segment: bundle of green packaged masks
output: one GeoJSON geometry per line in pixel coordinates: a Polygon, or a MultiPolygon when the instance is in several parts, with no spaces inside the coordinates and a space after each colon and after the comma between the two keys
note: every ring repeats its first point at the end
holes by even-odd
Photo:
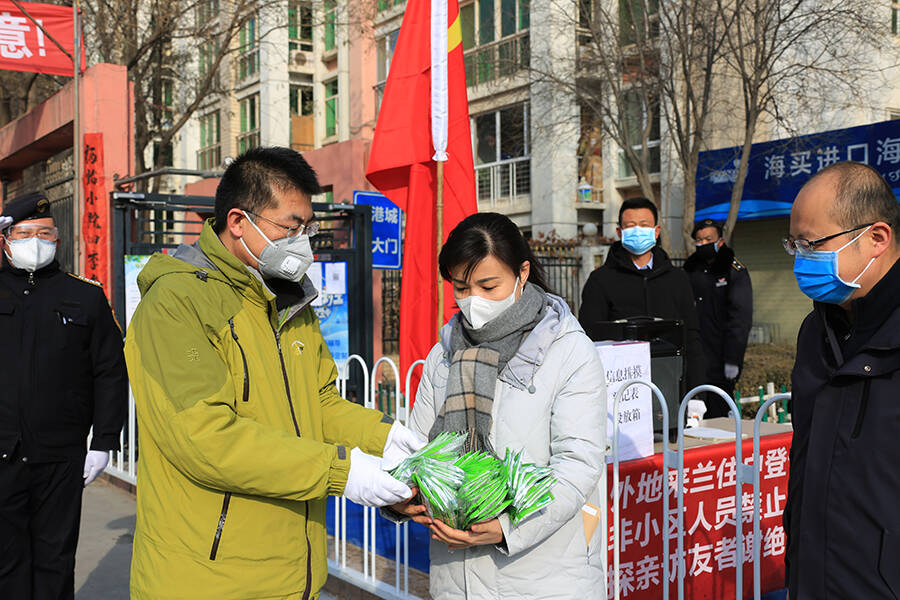
{"type": "Polygon", "coordinates": [[[411,485],[417,486],[430,515],[457,529],[466,530],[473,524],[493,519],[506,510],[515,524],[549,504],[553,499],[551,489],[555,482],[551,467],[540,467],[522,461],[521,452],[513,453],[508,448],[502,460],[486,452],[461,452],[468,434],[446,432],[439,435],[419,451],[409,456],[391,472],[392,476],[411,485]]]}

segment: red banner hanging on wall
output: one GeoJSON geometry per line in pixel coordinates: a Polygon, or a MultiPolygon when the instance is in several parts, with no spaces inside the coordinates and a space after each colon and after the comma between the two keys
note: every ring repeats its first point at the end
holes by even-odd
{"type": "Polygon", "coordinates": [[[103,159],[103,142],[101,133],[89,133],[84,135],[83,166],[83,193],[84,203],[83,208],[82,233],[84,244],[84,273],[85,277],[102,283],[108,295],[109,251],[108,236],[109,222],[109,204],[106,193],[103,159]]]}
{"type": "MultiPolygon", "coordinates": [[[[74,55],[73,11],[71,7],[29,2],[21,3],[29,15],[42,26],[40,28],[12,2],[8,0],[0,0],[0,70],[14,70],[66,76],[73,76],[73,60],[52,41],[57,41],[70,55],[74,55]]],[[[82,42],[79,49],[81,70],[85,69],[84,47],[82,42]]]]}

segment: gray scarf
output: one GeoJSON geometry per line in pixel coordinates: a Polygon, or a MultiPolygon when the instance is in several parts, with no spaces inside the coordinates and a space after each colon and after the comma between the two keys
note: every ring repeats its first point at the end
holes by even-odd
{"type": "Polygon", "coordinates": [[[444,431],[468,432],[466,451],[483,450],[494,452],[488,439],[492,423],[492,405],[498,375],[515,355],[521,343],[545,315],[549,301],[545,292],[534,284],[526,283],[521,296],[512,306],[479,329],[473,329],[461,313],[453,320],[450,338],[450,362],[445,401],[429,433],[429,440],[444,431]]]}

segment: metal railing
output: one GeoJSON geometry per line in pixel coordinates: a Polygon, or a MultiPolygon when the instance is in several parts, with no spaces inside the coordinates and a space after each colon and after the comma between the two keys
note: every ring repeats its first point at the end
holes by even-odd
{"type": "Polygon", "coordinates": [[[522,198],[529,199],[531,190],[531,180],[530,157],[521,157],[475,167],[477,198],[481,208],[492,208],[500,206],[513,204],[516,199],[522,198]]]}
{"type": "Polygon", "coordinates": [[[496,79],[514,74],[529,67],[530,63],[530,44],[528,31],[524,31],[491,43],[474,47],[464,53],[465,67],[467,85],[471,86],[492,81],[496,79]]]}
{"type": "MultiPolygon", "coordinates": [[[[776,394],[767,398],[757,412],[754,423],[752,464],[745,464],[742,455],[741,419],[737,404],[725,392],[713,386],[705,385],[692,389],[680,402],[677,451],[665,446],[662,452],[663,481],[669,481],[669,471],[677,472],[677,580],[679,600],[683,600],[686,579],[684,505],[685,416],[689,401],[701,394],[712,393],[721,396],[730,407],[735,424],[735,518],[737,565],[744,564],[742,520],[745,516],[742,495],[744,486],[753,486],[753,526],[752,550],[754,599],[759,600],[761,595],[760,450],[761,420],[771,404],[790,398],[790,394],[776,394]]],[[[362,507],[363,543],[361,549],[362,571],[348,564],[348,500],[343,497],[334,497],[334,553],[328,559],[329,574],[380,597],[395,600],[419,600],[410,591],[409,523],[394,524],[394,582],[378,579],[377,524],[384,519],[375,508],[362,507]]],[[[423,359],[413,363],[402,380],[396,364],[389,358],[380,358],[370,370],[362,357],[353,354],[342,369],[337,383],[340,393],[346,398],[351,369],[361,371],[364,405],[369,408],[384,407],[383,386],[378,384],[378,372],[388,368],[393,381],[390,397],[394,405],[391,412],[404,424],[408,417],[406,399],[410,398],[412,377],[424,364],[423,359]],[[401,395],[401,381],[406,383],[401,395]]],[[[130,396],[127,421],[120,436],[123,450],[112,452],[106,473],[136,485],[136,462],[138,458],[134,399],[130,396]]],[[[609,451],[612,455],[613,573],[612,598],[621,599],[620,572],[621,538],[619,428],[615,426],[609,451]]],[[[649,388],[662,411],[663,431],[668,431],[668,412],[667,401],[657,386],[645,379],[633,379],[623,383],[612,401],[615,415],[628,389],[637,385],[649,388]]],[[[663,551],[662,599],[669,600],[670,538],[666,528],[660,534],[663,551]]],[[[743,600],[742,568],[737,568],[735,574],[736,599],[743,600]]],[[[670,516],[668,485],[662,495],[663,524],[670,516]]],[[[600,496],[610,502],[606,475],[599,480],[600,496]]],[[[608,536],[607,507],[602,505],[600,525],[608,536]]]]}

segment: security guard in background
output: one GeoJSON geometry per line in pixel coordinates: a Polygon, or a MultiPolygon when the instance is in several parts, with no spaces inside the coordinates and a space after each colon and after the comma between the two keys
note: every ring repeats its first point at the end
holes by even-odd
{"type": "MultiPolygon", "coordinates": [[[[750,277],[746,268],[735,258],[734,251],[726,245],[722,235],[722,225],[707,218],[696,223],[692,233],[697,249],[687,260],[684,266],[691,283],[700,324],[700,333],[707,360],[707,383],[718,386],[732,396],[743,365],[743,361],[752,322],[752,290],[750,277]]],[[[707,409],[706,418],[727,416],[729,409],[724,400],[717,395],[709,394],[706,399],[707,409]]]]}
{"type": "Polygon", "coordinates": [[[74,598],[74,561],[81,513],[82,489],[106,467],[110,450],[116,449],[127,408],[127,379],[122,337],[100,284],[61,271],[55,257],[58,235],[47,198],[38,192],[10,201],[0,216],[2,267],[0,274],[0,420],[0,598],[14,600],[74,598]],[[86,443],[90,427],[94,428],[89,450],[86,443]]]}

